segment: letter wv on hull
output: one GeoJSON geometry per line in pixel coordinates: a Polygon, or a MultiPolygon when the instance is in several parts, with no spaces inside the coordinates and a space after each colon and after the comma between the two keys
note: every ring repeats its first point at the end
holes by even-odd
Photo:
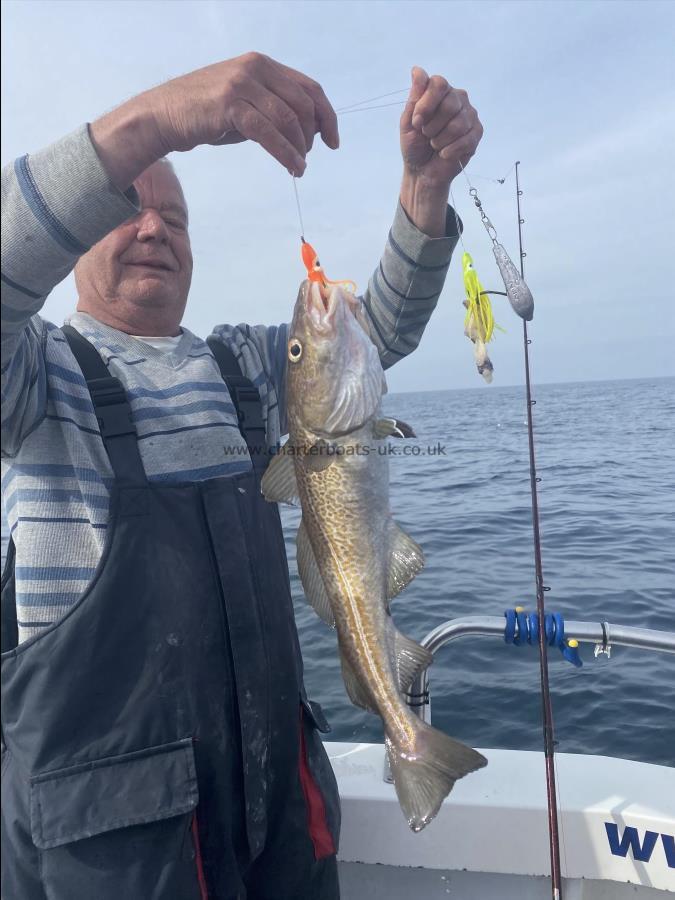
{"type": "MultiPolygon", "coordinates": [[[[625,826],[621,837],[619,833],[619,826],[614,823],[605,822],[605,827],[610,850],[613,855],[625,858],[631,853],[633,860],[644,863],[650,863],[660,837],[666,861],[669,868],[675,869],[675,839],[673,835],[654,832],[649,830],[644,830],[644,836],[641,840],[639,829],[631,826],[625,826]]],[[[675,889],[675,878],[673,885],[675,889]]]]}

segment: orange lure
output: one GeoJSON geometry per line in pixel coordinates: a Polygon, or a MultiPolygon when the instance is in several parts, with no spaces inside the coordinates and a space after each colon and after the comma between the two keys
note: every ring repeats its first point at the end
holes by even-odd
{"type": "Polygon", "coordinates": [[[302,243],[301,251],[302,259],[307,271],[307,277],[310,282],[315,282],[325,287],[329,284],[336,284],[341,285],[354,294],[356,291],[356,283],[350,280],[342,280],[334,281],[327,278],[314,248],[301,237],[302,243]]]}

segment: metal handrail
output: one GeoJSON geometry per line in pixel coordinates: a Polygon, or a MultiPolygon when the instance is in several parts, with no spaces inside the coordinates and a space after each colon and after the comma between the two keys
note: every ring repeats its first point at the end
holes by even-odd
{"type": "MultiPolygon", "coordinates": [[[[573,637],[581,643],[595,644],[595,656],[603,653],[609,656],[612,645],[617,645],[663,652],[675,653],[675,632],[667,632],[630,626],[616,625],[605,622],[588,622],[565,620],[565,632],[568,637],[573,637]]],[[[464,636],[504,636],[505,617],[489,616],[470,616],[447,621],[430,632],[419,642],[433,654],[448,643],[464,636]]],[[[430,702],[427,669],[424,669],[416,678],[408,694],[410,705],[423,720],[430,721],[430,702]]]]}
{"type": "MultiPolygon", "coordinates": [[[[595,644],[595,656],[602,654],[610,656],[612,646],[616,645],[662,652],[675,653],[675,633],[629,626],[616,625],[606,622],[588,622],[565,620],[564,626],[566,635],[582,643],[595,644]]],[[[504,616],[468,616],[447,621],[427,634],[419,643],[433,654],[450,642],[464,636],[491,636],[504,637],[505,621],[504,616]]],[[[423,721],[431,722],[431,707],[428,674],[428,669],[424,669],[416,678],[406,696],[409,704],[413,710],[423,721]]],[[[393,783],[387,755],[385,751],[383,777],[386,782],[393,783]]]]}

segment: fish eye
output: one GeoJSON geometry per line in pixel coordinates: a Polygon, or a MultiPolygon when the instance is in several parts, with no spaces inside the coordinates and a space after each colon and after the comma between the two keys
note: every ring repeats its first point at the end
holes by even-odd
{"type": "Polygon", "coordinates": [[[290,361],[295,362],[299,361],[302,355],[302,344],[296,339],[291,339],[288,344],[288,356],[290,361]]]}
{"type": "Polygon", "coordinates": [[[314,269],[318,271],[322,268],[318,259],[315,260],[314,269]]]}

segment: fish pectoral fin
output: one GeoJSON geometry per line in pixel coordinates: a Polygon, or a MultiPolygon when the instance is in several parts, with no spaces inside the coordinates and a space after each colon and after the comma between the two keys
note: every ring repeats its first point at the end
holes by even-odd
{"type": "Polygon", "coordinates": [[[335,620],[326,588],[303,519],[298,530],[296,542],[297,546],[297,565],[300,578],[307,601],[323,621],[331,627],[335,628],[335,620]]]}
{"type": "Polygon", "coordinates": [[[424,566],[425,560],[422,548],[391,519],[389,526],[389,554],[387,574],[387,598],[390,599],[396,596],[408,585],[424,566]]]}
{"type": "Polygon", "coordinates": [[[389,437],[405,438],[416,437],[415,433],[411,426],[401,420],[393,418],[381,418],[375,421],[374,428],[375,437],[383,439],[389,437]]]}
{"type": "Polygon", "coordinates": [[[377,714],[377,710],[371,698],[363,687],[356,673],[341,649],[340,652],[340,657],[343,679],[347,693],[352,703],[357,706],[366,710],[377,714]]]}
{"type": "Polygon", "coordinates": [[[319,472],[323,471],[331,465],[335,461],[337,454],[337,449],[335,444],[330,443],[322,438],[319,438],[312,446],[303,448],[301,456],[302,464],[308,471],[315,472],[319,472]]]}
{"type": "Polygon", "coordinates": [[[261,489],[265,499],[271,502],[298,503],[299,499],[299,494],[294,465],[294,455],[289,452],[289,444],[285,443],[278,451],[268,466],[261,480],[261,489]]]}
{"type": "Polygon", "coordinates": [[[430,665],[434,659],[431,652],[396,629],[392,618],[388,618],[388,640],[390,651],[391,664],[400,690],[403,694],[408,691],[419,673],[430,665]]]}

